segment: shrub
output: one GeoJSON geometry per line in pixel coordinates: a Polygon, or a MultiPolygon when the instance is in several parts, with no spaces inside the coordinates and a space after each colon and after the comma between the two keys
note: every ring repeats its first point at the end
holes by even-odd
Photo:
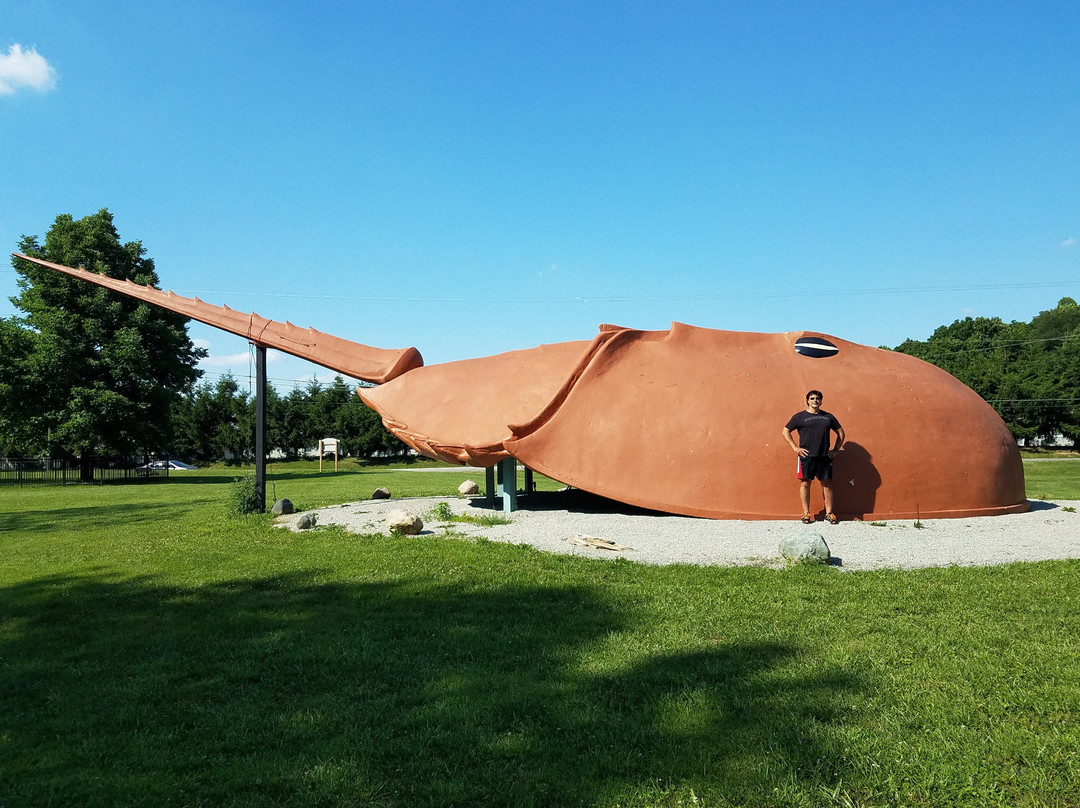
{"type": "Polygon", "coordinates": [[[236,515],[245,515],[259,511],[261,503],[255,475],[251,474],[242,477],[235,478],[231,485],[229,496],[229,512],[236,515]]]}

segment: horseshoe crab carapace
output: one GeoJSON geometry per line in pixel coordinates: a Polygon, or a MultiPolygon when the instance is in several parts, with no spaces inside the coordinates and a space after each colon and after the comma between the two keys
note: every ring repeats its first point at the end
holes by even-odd
{"type": "Polygon", "coordinates": [[[866,519],[935,518],[1002,514],[1027,511],[1022,464],[1016,443],[1003,421],[979,396],[949,374],[917,358],[812,332],[764,333],[722,331],[674,323],[667,331],[643,331],[604,324],[592,341],[567,342],[425,367],[416,349],[384,350],[121,280],[16,254],[20,258],[144,301],[379,386],[357,390],[365,402],[379,413],[388,429],[425,456],[486,468],[511,457],[561,482],[629,504],[672,513],[727,519],[787,519],[796,511],[795,458],[779,432],[811,387],[825,391],[825,408],[837,415],[849,437],[835,464],[836,510],[842,515],[866,519]]]}

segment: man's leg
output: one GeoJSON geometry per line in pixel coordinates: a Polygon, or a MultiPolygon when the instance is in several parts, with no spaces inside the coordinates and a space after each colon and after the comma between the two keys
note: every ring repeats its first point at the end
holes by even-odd
{"type": "Polygon", "coordinates": [[[800,498],[803,513],[810,513],[811,480],[802,480],[800,483],[800,498]]]}
{"type": "Polygon", "coordinates": [[[822,480],[821,482],[824,498],[826,515],[834,512],[833,484],[831,480],[822,480]]]}

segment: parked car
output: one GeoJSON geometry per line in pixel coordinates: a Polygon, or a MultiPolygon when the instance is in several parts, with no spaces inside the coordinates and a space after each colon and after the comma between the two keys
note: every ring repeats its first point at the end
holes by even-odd
{"type": "Polygon", "coordinates": [[[179,471],[198,470],[197,466],[186,464],[182,462],[174,460],[157,460],[138,467],[139,470],[162,470],[167,469],[173,471],[179,471]]]}

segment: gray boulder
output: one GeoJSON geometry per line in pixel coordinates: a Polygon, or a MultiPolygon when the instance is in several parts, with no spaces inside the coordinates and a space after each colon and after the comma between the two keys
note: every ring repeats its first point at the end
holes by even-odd
{"type": "Polygon", "coordinates": [[[780,542],[779,549],[782,556],[795,561],[817,561],[823,563],[827,563],[832,555],[822,535],[816,531],[808,530],[803,530],[785,536],[780,542]]]}
{"type": "Polygon", "coordinates": [[[458,490],[460,495],[474,495],[479,493],[479,487],[478,483],[472,480],[465,480],[459,485],[458,490]]]}
{"type": "Polygon", "coordinates": [[[378,487],[373,493],[371,499],[387,499],[391,498],[391,494],[389,490],[385,487],[378,487]]]}
{"type": "Polygon", "coordinates": [[[309,512],[300,516],[300,517],[297,521],[297,527],[302,530],[314,528],[317,522],[317,512],[309,512]]]}
{"type": "Polygon", "coordinates": [[[294,513],[294,505],[288,498],[282,498],[275,502],[272,507],[272,513],[275,515],[284,515],[294,513]]]}
{"type": "Polygon", "coordinates": [[[398,533],[406,535],[415,535],[420,533],[423,528],[423,523],[420,517],[404,509],[399,508],[388,512],[386,519],[387,529],[392,533],[398,533]]]}

